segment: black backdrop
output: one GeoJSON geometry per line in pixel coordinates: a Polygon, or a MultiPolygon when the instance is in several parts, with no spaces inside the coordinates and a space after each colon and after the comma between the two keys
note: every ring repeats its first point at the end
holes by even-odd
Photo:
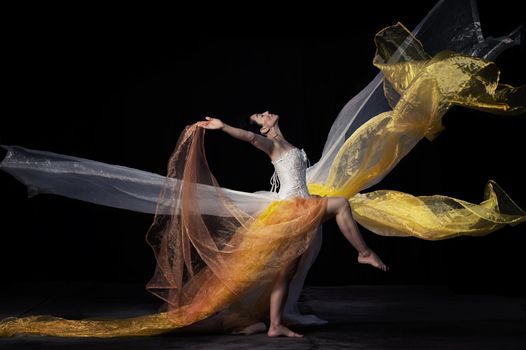
{"type": "MultiPolygon", "coordinates": [[[[427,0],[416,5],[406,1],[391,5],[369,4],[340,17],[336,8],[303,19],[282,17],[250,16],[227,24],[237,32],[228,36],[217,35],[216,28],[225,29],[220,20],[208,24],[206,18],[185,24],[148,27],[140,17],[125,23],[113,17],[102,24],[87,15],[87,19],[48,17],[24,19],[6,38],[4,56],[6,63],[4,102],[0,142],[72,155],[164,174],[166,162],[183,127],[209,114],[235,126],[240,117],[267,110],[281,115],[280,126],[289,142],[305,149],[312,162],[318,160],[331,124],[343,105],[373,78],[378,71],[371,63],[374,52],[373,36],[377,31],[398,21],[412,29],[435,3],[427,0]]],[[[28,200],[25,187],[7,174],[0,171],[2,215],[0,230],[0,263],[2,282],[74,279],[146,282],[151,276],[155,265],[153,253],[143,238],[151,222],[151,215],[104,207],[51,195],[40,195],[28,200]]],[[[366,284],[447,284],[452,290],[479,293],[526,294],[521,284],[525,266],[522,253],[526,246],[526,226],[509,227],[482,238],[465,237],[433,242],[410,238],[381,237],[362,229],[366,240],[392,269],[388,274],[356,263],[356,253],[341,235],[334,221],[324,224],[325,237],[322,250],[306,282],[313,285],[366,284]]],[[[526,208],[523,162],[526,126],[525,117],[502,117],[455,107],[443,118],[446,129],[434,142],[423,140],[381,183],[370,189],[394,189],[417,195],[442,194],[480,203],[488,179],[496,180],[522,208],[526,208]]],[[[222,186],[245,191],[268,190],[273,168],[265,154],[221,132],[206,131],[207,154],[211,169],[222,186]]],[[[505,35],[524,21],[518,5],[511,1],[479,2],[483,30],[487,36],[505,35]]],[[[526,83],[524,71],[525,45],[507,50],[497,59],[503,82],[518,85],[526,83]]]]}

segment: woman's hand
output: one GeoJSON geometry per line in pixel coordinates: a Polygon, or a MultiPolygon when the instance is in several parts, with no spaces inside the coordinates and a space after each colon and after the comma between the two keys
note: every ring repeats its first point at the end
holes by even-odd
{"type": "Polygon", "coordinates": [[[212,118],[207,116],[206,118],[205,116],[206,121],[203,121],[197,122],[197,125],[204,128],[209,129],[222,129],[225,125],[221,120],[216,118],[212,118]]]}

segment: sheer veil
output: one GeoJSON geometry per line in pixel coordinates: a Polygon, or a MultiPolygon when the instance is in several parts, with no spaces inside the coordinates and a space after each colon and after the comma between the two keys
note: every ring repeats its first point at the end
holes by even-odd
{"type": "MultiPolygon", "coordinates": [[[[506,225],[525,221],[526,215],[494,181],[487,184],[485,201],[479,205],[443,196],[416,197],[391,191],[361,192],[380,182],[421,138],[434,139],[442,129],[440,118],[453,104],[499,114],[524,112],[524,105],[512,105],[507,101],[518,101],[517,95],[524,96],[524,87],[516,88],[498,83],[498,71],[492,62],[505,49],[518,44],[520,40],[520,27],[505,36],[484,38],[475,2],[468,0],[440,0],[411,33],[400,24],[387,28],[376,35],[377,52],[374,63],[381,71],[369,84],[346,104],[333,122],[320,159],[307,169],[307,181],[310,193],[325,196],[340,195],[349,199],[357,221],[375,233],[388,236],[414,236],[424,239],[444,239],[460,233],[478,235],[486,234],[506,225]],[[457,66],[453,74],[466,80],[455,87],[441,85],[440,73],[457,66]],[[376,137],[380,130],[395,130],[390,134],[376,137]],[[411,231],[405,220],[414,220],[411,231]],[[385,149],[395,149],[399,153],[389,154],[385,149]],[[476,100],[464,98],[468,96],[480,96],[476,100]],[[407,213],[416,213],[414,218],[407,218],[407,213]],[[426,101],[421,105],[409,102],[426,101]]],[[[42,193],[50,193],[102,205],[162,216],[180,212],[182,194],[176,190],[184,188],[181,176],[170,177],[121,166],[11,145],[3,145],[7,154],[0,167],[26,185],[30,196],[42,193]],[[160,195],[165,188],[170,188],[169,196],[160,195]]],[[[276,201],[275,193],[265,190],[250,193],[222,187],[211,177],[192,184],[192,194],[201,215],[229,219],[235,215],[253,217],[267,213],[269,206],[276,201]],[[217,198],[224,195],[225,206],[217,206],[217,198]]],[[[299,266],[291,281],[285,311],[286,317],[303,324],[324,322],[313,315],[300,315],[297,303],[307,275],[320,250],[323,230],[320,224],[302,255],[299,266]]]]}

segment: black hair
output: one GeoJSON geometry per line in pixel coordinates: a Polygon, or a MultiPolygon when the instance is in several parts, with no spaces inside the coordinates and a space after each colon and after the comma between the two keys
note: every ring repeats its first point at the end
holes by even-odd
{"type": "Polygon", "coordinates": [[[250,115],[248,116],[244,116],[239,119],[238,126],[241,128],[245,130],[251,131],[257,134],[261,134],[260,130],[261,126],[254,121],[255,120],[250,119],[250,115]]]}

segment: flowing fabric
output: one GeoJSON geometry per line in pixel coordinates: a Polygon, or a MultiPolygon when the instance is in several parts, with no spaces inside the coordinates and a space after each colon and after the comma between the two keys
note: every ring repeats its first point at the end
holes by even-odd
{"type": "MultiPolygon", "coordinates": [[[[505,40],[484,40],[477,26],[464,26],[464,36],[443,31],[449,49],[426,52],[414,33],[420,31],[432,38],[440,24],[425,24],[446,9],[442,0],[412,34],[399,23],[383,30],[375,36],[377,51],[373,62],[382,72],[384,79],[379,76],[344,108],[333,125],[321,159],[308,170],[307,181],[310,194],[319,196],[279,200],[267,190],[249,194],[220,187],[207,165],[204,149],[204,130],[192,123],[183,130],[168,166],[168,177],[162,177],[109,165],[105,168],[99,163],[10,146],[1,167],[27,184],[33,193],[50,192],[113,206],[155,213],[155,218],[146,238],[154,250],[157,262],[155,274],[147,285],[147,289],[165,301],[159,313],[117,320],[101,319],[68,320],[58,317],[41,315],[0,320],[0,335],[7,336],[24,333],[64,336],[86,336],[105,337],[151,335],[168,332],[211,317],[219,317],[225,330],[237,329],[268,318],[269,289],[277,272],[293,259],[303,256],[315,257],[321,222],[329,196],[343,196],[349,200],[356,220],[376,234],[390,236],[411,236],[432,240],[449,238],[461,235],[484,235],[508,224],[514,225],[526,220],[526,215],[493,180],[487,184],[484,202],[475,204],[444,196],[417,197],[394,191],[359,192],[377,183],[423,138],[434,139],[442,129],[441,118],[453,104],[499,114],[519,114],[525,111],[524,85],[517,88],[499,83],[499,73],[495,64],[487,60],[515,42],[518,34],[513,33],[505,40]],[[106,185],[110,192],[105,199],[78,191],[79,184],[98,177],[101,191],[106,185]],[[379,90],[385,96],[381,105],[364,108],[379,96],[379,90]],[[72,180],[65,189],[53,182],[63,178],[62,174],[72,180]],[[139,190],[130,184],[142,186],[139,190]]],[[[450,2],[447,11],[459,11],[457,3],[450,2]]],[[[303,261],[303,266],[309,266],[310,261],[303,261]]]]}
{"type": "Polygon", "coordinates": [[[499,114],[522,114],[526,107],[526,85],[517,88],[498,83],[499,73],[497,66],[492,62],[448,51],[442,51],[431,58],[424,51],[420,42],[399,23],[380,31],[375,38],[378,49],[373,63],[384,72],[387,100],[396,101],[394,109],[375,116],[355,131],[339,149],[324,184],[309,184],[309,193],[327,196],[342,196],[349,198],[356,220],[361,224],[377,234],[396,236],[412,236],[432,240],[441,239],[463,234],[476,235],[486,234],[507,224],[515,225],[525,220],[525,213],[493,180],[486,185],[484,202],[478,205],[445,196],[429,196],[417,197],[394,191],[379,191],[357,195],[360,190],[378,182],[382,178],[424,137],[432,140],[442,131],[441,118],[452,104],[499,114]],[[403,47],[402,59],[393,64],[389,60],[403,47]]]}

